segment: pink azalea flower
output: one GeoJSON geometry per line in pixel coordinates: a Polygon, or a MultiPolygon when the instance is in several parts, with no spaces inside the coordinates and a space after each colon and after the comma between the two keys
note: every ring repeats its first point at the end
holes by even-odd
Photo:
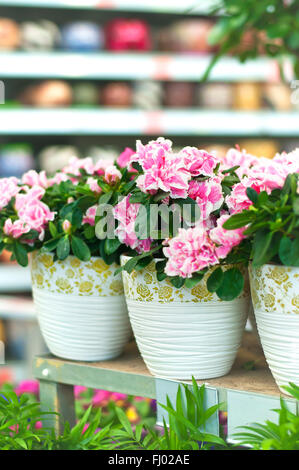
{"type": "Polygon", "coordinates": [[[93,397],[92,402],[93,406],[98,407],[103,407],[107,405],[109,401],[111,393],[105,390],[95,390],[95,393],[93,397]]]}
{"type": "Polygon", "coordinates": [[[16,198],[15,209],[17,210],[19,218],[32,229],[40,233],[39,238],[42,241],[44,237],[44,231],[49,221],[53,221],[55,216],[55,212],[51,212],[48,206],[40,200],[44,194],[44,189],[40,187],[34,186],[25,194],[17,194],[16,198]]]}
{"type": "Polygon", "coordinates": [[[94,174],[95,170],[93,162],[91,158],[90,157],[84,158],[86,159],[81,159],[77,157],[71,157],[67,166],[63,168],[62,172],[67,174],[71,174],[76,176],[80,176],[80,169],[81,169],[85,170],[87,174],[91,175],[94,174]]]}
{"type": "Polygon", "coordinates": [[[221,183],[222,177],[220,176],[214,176],[207,180],[202,181],[198,181],[194,180],[190,181],[189,186],[188,195],[197,202],[200,208],[201,212],[201,219],[205,220],[209,217],[211,213],[219,209],[222,205],[224,200],[221,183]]]}
{"type": "Polygon", "coordinates": [[[258,164],[259,158],[248,153],[244,150],[240,151],[240,148],[230,148],[227,153],[223,160],[223,164],[221,166],[222,169],[228,169],[238,165],[240,168],[236,169],[236,173],[241,179],[244,175],[248,175],[249,170],[253,165],[258,164]]]}
{"type": "Polygon", "coordinates": [[[185,229],[180,228],[177,236],[164,242],[169,244],[168,246],[163,248],[164,254],[168,260],[165,269],[165,273],[170,276],[180,276],[184,278],[192,277],[192,274],[202,270],[206,267],[219,263],[215,250],[215,246],[209,238],[205,229],[200,225],[193,228],[185,229]]]}
{"type": "Polygon", "coordinates": [[[136,145],[136,152],[131,157],[130,162],[139,162],[145,170],[149,168],[154,164],[157,154],[161,157],[171,152],[172,147],[172,143],[170,140],[160,137],[155,141],[151,141],[147,144],[143,145],[140,140],[137,140],[136,145]]]}
{"type": "Polygon", "coordinates": [[[132,156],[135,152],[130,148],[126,147],[124,151],[120,154],[117,160],[117,165],[118,163],[119,167],[124,168],[128,166],[130,162],[130,160],[132,156]]]}
{"type": "Polygon", "coordinates": [[[187,146],[179,152],[179,156],[183,158],[184,166],[188,171],[194,177],[201,175],[206,176],[214,176],[214,170],[217,165],[218,161],[215,156],[210,154],[204,150],[199,150],[198,148],[194,147],[187,146]]]}
{"type": "Polygon", "coordinates": [[[96,205],[94,205],[87,209],[85,216],[83,218],[83,224],[88,224],[92,226],[96,225],[95,224],[95,219],[98,206],[96,205]]]}
{"type": "Polygon", "coordinates": [[[102,190],[98,183],[97,179],[93,178],[94,177],[89,177],[87,180],[87,185],[89,186],[90,190],[94,192],[100,194],[102,190]]]}
{"type": "Polygon", "coordinates": [[[299,148],[296,148],[295,150],[289,153],[283,152],[282,154],[278,154],[273,158],[273,162],[280,164],[285,169],[286,169],[288,174],[295,173],[299,173],[299,148]]]}
{"type": "Polygon", "coordinates": [[[135,230],[135,223],[137,215],[139,210],[140,204],[136,203],[130,203],[130,195],[121,200],[113,209],[113,214],[115,218],[119,222],[118,226],[115,231],[115,233],[118,237],[121,242],[135,250],[140,253],[144,251],[149,251],[151,247],[151,240],[150,238],[143,240],[138,240],[135,230]]]}
{"type": "Polygon", "coordinates": [[[243,234],[245,227],[239,229],[231,230],[227,230],[223,228],[224,222],[231,216],[228,214],[223,214],[217,221],[217,226],[210,231],[209,235],[212,241],[217,245],[216,250],[216,254],[219,259],[224,259],[232,249],[234,247],[240,244],[243,239],[245,238],[243,234]]]}
{"type": "Polygon", "coordinates": [[[42,172],[38,173],[34,170],[29,171],[23,175],[22,179],[22,183],[29,186],[30,187],[37,186],[41,186],[42,188],[46,188],[49,186],[49,182],[47,178],[46,173],[45,171],[40,171],[42,172]]]}
{"type": "Polygon", "coordinates": [[[69,179],[67,175],[65,173],[61,172],[57,172],[53,177],[48,180],[49,187],[54,185],[55,184],[59,184],[64,181],[67,181],[69,179]]]}
{"type": "Polygon", "coordinates": [[[74,386],[74,394],[75,398],[79,398],[80,397],[82,393],[86,392],[88,389],[87,387],[83,386],[74,386]]]}
{"type": "Polygon", "coordinates": [[[21,237],[24,234],[29,232],[30,230],[30,226],[21,220],[17,220],[13,222],[10,218],[5,221],[4,228],[4,233],[7,235],[12,237],[16,239],[21,237]]]}
{"type": "Polygon", "coordinates": [[[7,206],[11,199],[17,195],[21,189],[18,185],[19,182],[17,178],[13,177],[8,177],[10,178],[1,178],[0,181],[0,210],[7,206]]]}
{"type": "Polygon", "coordinates": [[[110,397],[110,399],[114,401],[125,400],[128,398],[128,395],[121,393],[113,392],[110,397]]]}
{"type": "Polygon", "coordinates": [[[113,165],[110,165],[110,166],[106,168],[105,173],[105,177],[104,177],[106,182],[111,185],[115,184],[121,179],[122,175],[120,171],[113,165]]]}
{"type": "Polygon", "coordinates": [[[18,396],[23,394],[24,393],[29,393],[38,396],[39,392],[39,382],[34,380],[26,380],[28,381],[23,381],[16,387],[14,391],[18,396]]]}
{"type": "Polygon", "coordinates": [[[102,176],[104,175],[107,168],[114,164],[114,160],[110,158],[108,160],[108,158],[106,159],[99,159],[94,166],[94,173],[98,175],[102,176]]]}

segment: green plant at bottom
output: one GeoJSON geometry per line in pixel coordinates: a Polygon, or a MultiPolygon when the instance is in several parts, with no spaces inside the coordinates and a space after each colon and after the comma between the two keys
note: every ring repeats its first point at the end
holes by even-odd
{"type": "Polygon", "coordinates": [[[168,412],[168,419],[169,427],[163,417],[163,431],[161,432],[147,426],[138,425],[135,431],[132,430],[130,423],[124,412],[120,409],[116,410],[121,424],[117,430],[113,430],[112,437],[115,442],[114,448],[122,449],[173,450],[193,450],[228,449],[227,445],[221,437],[205,432],[206,425],[209,418],[219,410],[220,405],[215,405],[205,410],[204,402],[205,386],[199,387],[193,377],[191,391],[188,385],[183,384],[179,386],[176,398],[176,406],[174,407],[167,396],[167,405],[159,404],[168,412]],[[182,390],[184,391],[185,397],[184,401],[182,390]]]}
{"type": "MultiPolygon", "coordinates": [[[[293,413],[288,409],[284,399],[280,397],[280,409],[273,410],[278,414],[279,419],[278,424],[268,420],[265,424],[254,423],[250,426],[243,427],[244,431],[236,434],[235,438],[239,440],[240,445],[245,445],[249,446],[254,450],[299,450],[299,416],[293,413]]],[[[297,400],[299,401],[299,387],[292,383],[288,386],[282,387],[297,400]]]]}

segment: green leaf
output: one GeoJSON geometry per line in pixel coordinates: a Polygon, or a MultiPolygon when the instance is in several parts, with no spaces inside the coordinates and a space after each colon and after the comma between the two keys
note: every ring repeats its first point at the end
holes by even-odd
{"type": "Polygon", "coordinates": [[[176,277],[171,277],[170,280],[171,284],[178,289],[179,289],[183,286],[185,282],[185,278],[183,278],[179,276],[174,276],[176,277]]]}
{"type": "Polygon", "coordinates": [[[104,248],[107,255],[111,255],[113,253],[117,251],[117,250],[121,245],[121,243],[118,238],[110,239],[107,238],[104,243],[104,248]]]}
{"type": "Polygon", "coordinates": [[[218,296],[221,300],[230,301],[234,299],[240,295],[244,287],[244,278],[242,274],[238,268],[232,268],[224,272],[222,282],[220,286],[216,292],[218,296]]]}
{"type": "Polygon", "coordinates": [[[28,264],[28,254],[24,246],[20,243],[16,241],[14,241],[13,248],[13,252],[18,263],[19,264],[24,267],[26,267],[28,264]]]}
{"type": "Polygon", "coordinates": [[[166,279],[167,278],[167,274],[166,274],[163,272],[157,272],[156,274],[157,280],[161,282],[162,281],[166,279]]]}
{"type": "Polygon", "coordinates": [[[231,230],[243,227],[250,223],[253,220],[254,216],[253,212],[249,211],[250,210],[246,210],[242,212],[237,214],[232,215],[223,225],[223,228],[227,230],[231,230]]]}
{"type": "Polygon", "coordinates": [[[58,244],[60,240],[60,238],[55,238],[57,239],[52,239],[45,242],[41,250],[42,251],[54,251],[57,247],[58,244]]]}
{"type": "Polygon", "coordinates": [[[69,256],[70,252],[70,244],[68,235],[65,235],[64,237],[60,239],[57,245],[57,255],[58,259],[63,260],[67,258],[69,256]]]}
{"type": "Polygon", "coordinates": [[[49,229],[50,233],[53,238],[56,238],[57,234],[57,229],[55,225],[51,220],[49,223],[49,229]]]}
{"type": "Polygon", "coordinates": [[[123,269],[129,273],[131,273],[135,267],[138,262],[138,257],[133,257],[127,261],[123,267],[123,269]]]}
{"type": "Polygon", "coordinates": [[[72,236],[71,243],[72,250],[74,255],[75,256],[82,261],[87,261],[90,259],[91,255],[90,250],[88,246],[81,238],[74,236],[72,236]]]}
{"type": "Polygon", "coordinates": [[[113,194],[113,191],[108,191],[110,192],[104,193],[104,194],[100,196],[98,203],[101,204],[107,204],[110,200],[113,194]]]}
{"type": "Polygon", "coordinates": [[[157,262],[156,265],[156,271],[159,272],[164,272],[165,267],[167,263],[167,262],[166,258],[165,260],[157,262]]]}
{"type": "Polygon", "coordinates": [[[224,274],[221,267],[218,267],[213,271],[207,280],[207,288],[209,291],[210,292],[216,292],[220,287],[223,280],[224,274]]]}
{"type": "Polygon", "coordinates": [[[205,273],[194,273],[192,276],[192,278],[186,278],[185,282],[185,286],[188,288],[192,288],[198,284],[203,278],[205,273]]]}
{"type": "Polygon", "coordinates": [[[252,252],[253,250],[253,259],[252,263],[254,267],[259,267],[264,264],[270,261],[268,253],[271,243],[273,237],[273,233],[263,229],[257,231],[254,238],[252,252]]]}
{"type": "Polygon", "coordinates": [[[139,260],[135,267],[135,270],[138,271],[142,270],[143,269],[150,264],[152,260],[152,256],[148,256],[139,260]]]}
{"type": "Polygon", "coordinates": [[[253,203],[254,204],[256,204],[258,200],[258,195],[257,190],[256,192],[253,188],[249,187],[246,189],[246,193],[248,197],[253,203]]]}
{"type": "Polygon", "coordinates": [[[88,224],[85,224],[84,229],[84,235],[87,240],[89,240],[95,237],[95,227],[88,224]]]}
{"type": "Polygon", "coordinates": [[[296,238],[296,239],[292,241],[291,239],[287,237],[283,237],[280,242],[279,249],[279,257],[282,263],[287,266],[299,266],[299,238],[296,238]]]}
{"type": "Polygon", "coordinates": [[[294,212],[298,217],[299,215],[299,198],[298,196],[294,199],[293,204],[293,208],[294,212]]]}

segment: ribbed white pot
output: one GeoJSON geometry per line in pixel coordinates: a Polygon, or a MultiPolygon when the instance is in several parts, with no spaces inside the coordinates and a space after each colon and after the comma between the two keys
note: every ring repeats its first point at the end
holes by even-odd
{"type": "Polygon", "coordinates": [[[93,257],[87,262],[83,262],[72,256],[63,261],[53,261],[53,254],[42,254],[36,252],[32,254],[31,265],[33,297],[42,334],[51,353],[62,358],[83,361],[100,361],[114,358],[121,354],[129,338],[131,330],[124,296],[121,278],[113,276],[117,265],[107,266],[101,258],[93,257]]]}
{"type": "MultiPolygon", "coordinates": [[[[207,291],[206,284],[206,277],[196,286],[191,289],[184,287],[176,290],[168,281],[159,282],[156,278],[155,261],[148,266],[140,271],[134,271],[130,274],[124,271],[123,275],[124,287],[131,325],[141,354],[148,368],[153,375],[164,378],[185,380],[190,380],[193,376],[197,379],[206,379],[225,375],[230,371],[239,348],[247,317],[248,309],[248,291],[234,301],[228,302],[220,301],[216,295],[207,291]]],[[[122,265],[130,258],[122,256],[122,265]]]]}
{"type": "Polygon", "coordinates": [[[281,391],[286,394],[285,390],[280,387],[292,382],[299,386],[299,267],[294,267],[278,266],[269,264],[256,269],[249,267],[251,293],[258,330],[266,360],[277,384],[281,391]]]}

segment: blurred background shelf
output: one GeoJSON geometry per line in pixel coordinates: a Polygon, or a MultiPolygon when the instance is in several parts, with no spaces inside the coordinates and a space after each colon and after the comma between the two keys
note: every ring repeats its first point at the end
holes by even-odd
{"type": "Polygon", "coordinates": [[[0,135],[125,135],[160,135],[185,136],[190,135],[214,137],[219,136],[225,136],[296,137],[299,133],[299,111],[286,112],[257,111],[257,112],[184,109],[166,109],[159,111],[145,112],[141,110],[129,109],[82,109],[70,108],[48,109],[4,109],[0,111],[0,135]]]}
{"type": "Polygon", "coordinates": [[[212,5],[216,4],[218,0],[201,0],[200,5],[196,5],[196,1],[192,0],[111,0],[2,0],[1,3],[5,6],[34,7],[39,8],[54,8],[87,9],[101,9],[127,11],[151,12],[162,13],[189,14],[204,15],[208,12],[212,5]]]}
{"type": "MultiPolygon", "coordinates": [[[[187,54],[137,53],[112,53],[106,52],[94,53],[46,52],[0,52],[0,78],[54,78],[77,79],[108,79],[141,80],[147,79],[162,80],[170,80],[199,81],[210,62],[212,55],[187,54]]],[[[222,81],[236,82],[244,80],[249,81],[275,81],[279,74],[277,62],[264,58],[242,64],[232,57],[226,57],[217,63],[211,74],[209,81],[222,81]]]]}
{"type": "MultiPolygon", "coordinates": [[[[31,291],[31,281],[30,272],[29,268],[24,268],[18,265],[10,264],[0,264],[0,293],[5,292],[5,293],[12,292],[20,292],[31,291]]],[[[1,309],[1,302],[0,304],[0,311],[1,309]]]]}

